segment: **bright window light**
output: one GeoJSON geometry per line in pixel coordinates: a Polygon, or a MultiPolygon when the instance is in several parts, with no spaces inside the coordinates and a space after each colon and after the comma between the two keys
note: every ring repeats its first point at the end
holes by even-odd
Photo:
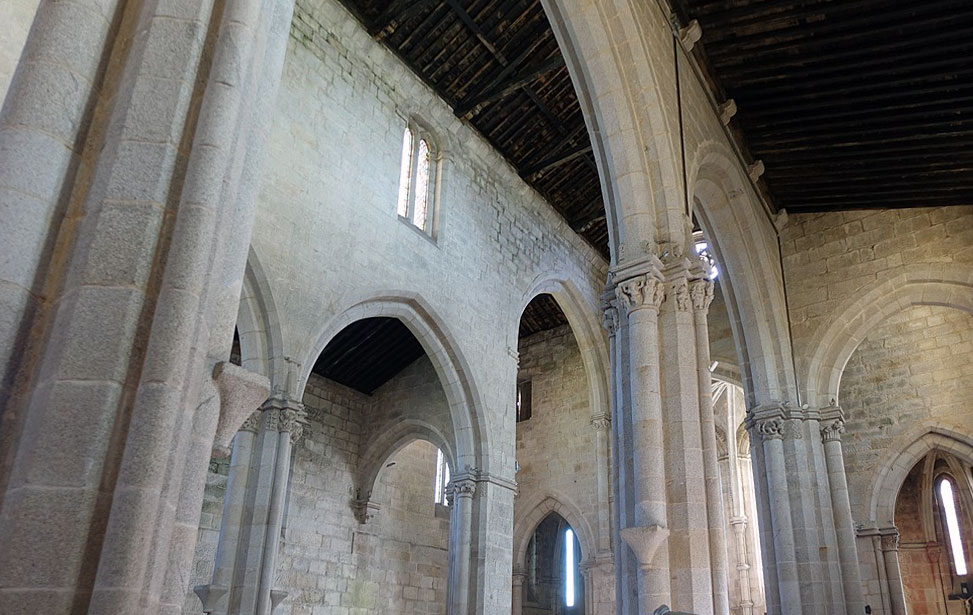
{"type": "Polygon", "coordinates": [[[719,270],[711,253],[708,247],[708,243],[704,241],[697,241],[695,244],[695,250],[709,265],[708,278],[711,280],[715,279],[719,274],[719,270]]]}
{"type": "Polygon", "coordinates": [[[944,479],[940,481],[940,495],[945,511],[946,522],[950,544],[950,548],[957,576],[964,576],[968,574],[964,550],[961,539],[958,519],[955,504],[952,485],[950,480],[944,479]]]}
{"type": "Polygon", "coordinates": [[[450,480],[450,470],[441,449],[437,449],[436,483],[435,488],[434,503],[439,504],[445,504],[445,488],[450,480]]]}
{"type": "Polygon", "coordinates": [[[565,533],[565,596],[565,602],[567,607],[573,607],[575,603],[575,585],[574,538],[572,529],[567,529],[565,533]]]}
{"type": "Polygon", "coordinates": [[[404,217],[408,216],[412,170],[413,133],[411,129],[407,127],[405,131],[403,139],[398,200],[397,207],[397,211],[398,215],[404,217]]]}
{"type": "Polygon", "coordinates": [[[420,139],[417,154],[416,186],[415,193],[415,205],[413,221],[414,225],[420,229],[425,229],[426,227],[428,204],[428,197],[430,178],[430,150],[428,142],[424,139],[420,139]]]}

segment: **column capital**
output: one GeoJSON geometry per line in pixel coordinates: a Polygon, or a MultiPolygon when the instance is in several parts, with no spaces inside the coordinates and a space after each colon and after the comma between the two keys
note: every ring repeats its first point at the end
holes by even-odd
{"type": "Polygon", "coordinates": [[[637,526],[625,528],[620,531],[620,536],[635,554],[640,566],[645,567],[650,565],[655,554],[659,547],[666,542],[670,530],[659,525],[650,526],[637,526]]]}
{"type": "Polygon", "coordinates": [[[357,499],[353,501],[353,509],[356,520],[361,524],[365,524],[377,514],[381,508],[381,505],[366,498],[367,499],[357,499]]]}
{"type": "Polygon", "coordinates": [[[693,307],[696,312],[707,312],[714,298],[714,290],[715,286],[712,280],[704,278],[700,278],[690,281],[690,296],[692,301],[693,307]]]}
{"type": "Polygon", "coordinates": [[[845,430],[843,418],[837,418],[835,419],[830,419],[822,422],[821,429],[822,440],[825,442],[841,441],[841,435],[845,430]]]}
{"type": "Polygon", "coordinates": [[[748,420],[750,429],[761,437],[763,441],[782,439],[784,434],[784,418],[779,416],[774,416],[770,417],[755,417],[748,420]]]}
{"type": "Polygon", "coordinates": [[[662,280],[654,275],[645,274],[633,277],[618,283],[615,290],[618,304],[626,309],[627,314],[643,308],[658,310],[665,298],[665,292],[662,280]]]}
{"type": "Polygon", "coordinates": [[[522,585],[526,582],[528,574],[526,570],[520,569],[514,569],[512,572],[512,581],[514,585],[522,585]]]}
{"type": "Polygon", "coordinates": [[[451,490],[454,497],[465,498],[472,498],[476,491],[476,480],[469,477],[456,478],[450,482],[451,490]]]}
{"type": "Polygon", "coordinates": [[[607,414],[606,413],[595,415],[590,418],[590,423],[596,431],[608,431],[611,424],[611,417],[607,414]]]}
{"type": "Polygon", "coordinates": [[[692,303],[688,279],[684,276],[680,275],[673,278],[668,282],[669,294],[674,300],[677,311],[688,311],[692,303]]]}
{"type": "Polygon", "coordinates": [[[882,535],[880,540],[881,542],[881,549],[883,552],[898,551],[899,547],[899,535],[897,531],[896,532],[882,535]]]}
{"type": "Polygon", "coordinates": [[[271,397],[260,407],[265,428],[268,431],[290,434],[293,443],[303,434],[303,427],[307,422],[307,411],[302,403],[288,397],[271,397]]]}
{"type": "Polygon", "coordinates": [[[254,433],[258,433],[262,415],[260,409],[250,414],[244,421],[240,429],[242,431],[248,431],[254,433]]]}
{"type": "Polygon", "coordinates": [[[610,336],[614,336],[618,329],[619,323],[619,319],[617,306],[617,302],[613,300],[603,308],[603,318],[602,325],[606,330],[610,336]]]}

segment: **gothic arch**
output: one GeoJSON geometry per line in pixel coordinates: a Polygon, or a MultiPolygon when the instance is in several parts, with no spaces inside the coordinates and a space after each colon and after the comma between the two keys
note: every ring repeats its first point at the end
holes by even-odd
{"type": "Polygon", "coordinates": [[[514,569],[522,568],[526,559],[527,550],[531,537],[538,526],[550,513],[555,512],[568,522],[580,542],[582,560],[592,557],[595,553],[593,535],[591,528],[580,509],[568,500],[551,493],[539,493],[519,506],[522,512],[514,517],[514,540],[513,545],[514,569]]]}
{"type": "Polygon", "coordinates": [[[606,211],[612,264],[643,259],[653,250],[658,228],[682,228],[681,207],[669,207],[659,212],[656,204],[682,203],[676,151],[664,110],[669,107],[656,72],[656,57],[666,57],[666,66],[671,65],[672,39],[668,23],[654,3],[634,2],[590,3],[584,0],[541,0],[566,63],[585,118],[600,176],[606,211]],[[670,218],[662,222],[660,215],[670,218]]]}
{"type": "Polygon", "coordinates": [[[724,295],[738,357],[744,389],[753,406],[777,400],[796,399],[796,384],[789,358],[791,354],[781,271],[777,246],[760,238],[773,236],[776,231],[758,208],[748,178],[744,177],[726,147],[708,141],[696,152],[692,166],[691,187],[697,217],[723,271],[719,284],[724,295]]]}
{"type": "Polygon", "coordinates": [[[236,326],[240,336],[241,356],[243,368],[270,378],[272,390],[284,386],[286,373],[284,361],[283,335],[273,292],[256,252],[251,245],[249,252],[244,277],[236,326]]]}
{"type": "MultiPolygon", "coordinates": [[[[953,427],[938,423],[931,422],[922,425],[911,432],[896,439],[889,448],[890,452],[879,467],[874,481],[868,509],[870,519],[880,524],[893,525],[895,505],[899,491],[911,469],[932,451],[940,450],[959,459],[965,464],[973,466],[973,437],[953,427]]],[[[968,475],[964,472],[965,480],[970,481],[968,475]]]]}
{"type": "Polygon", "coordinates": [[[484,451],[490,451],[488,431],[485,426],[480,400],[468,364],[455,340],[438,316],[417,293],[391,292],[357,302],[329,319],[317,335],[311,351],[302,364],[297,391],[303,392],[315,361],[333,337],[352,322],[372,317],[393,317],[399,319],[419,341],[435,370],[449,405],[455,440],[451,449],[456,474],[464,468],[477,468],[486,473],[490,473],[489,460],[484,451]]]}
{"type": "Polygon", "coordinates": [[[912,306],[927,305],[950,307],[973,313],[973,269],[963,264],[928,263],[930,264],[904,265],[889,272],[847,301],[835,311],[836,317],[820,326],[811,339],[818,340],[809,356],[806,385],[807,389],[806,400],[813,406],[828,406],[831,399],[838,400],[841,376],[847,361],[872,328],[890,315],[912,306]]]}
{"type": "Polygon", "coordinates": [[[455,449],[448,437],[432,425],[421,420],[405,419],[366,444],[361,453],[359,462],[357,486],[363,498],[373,491],[375,482],[387,461],[402,449],[416,440],[425,440],[441,450],[450,468],[455,469],[455,449]]]}
{"type": "MultiPolygon", "coordinates": [[[[551,294],[564,313],[580,350],[588,383],[590,410],[592,414],[608,413],[610,408],[608,382],[610,366],[604,335],[600,324],[592,317],[600,312],[599,307],[586,302],[583,296],[571,282],[555,276],[540,276],[535,279],[530,288],[521,301],[515,323],[520,323],[520,318],[530,301],[542,294],[551,294]]],[[[517,340],[517,329],[513,329],[512,339],[517,340]]],[[[515,340],[512,347],[516,347],[515,340]]]]}

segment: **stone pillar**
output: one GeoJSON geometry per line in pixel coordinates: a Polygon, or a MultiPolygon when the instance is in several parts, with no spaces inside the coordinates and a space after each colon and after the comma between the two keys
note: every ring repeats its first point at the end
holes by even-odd
{"type": "Polygon", "coordinates": [[[854,523],[852,518],[840,436],[844,431],[844,421],[841,409],[836,407],[822,413],[821,434],[824,448],[835,528],[837,536],[839,562],[841,571],[842,585],[847,612],[851,614],[864,612],[864,600],[858,556],[854,523]]]}
{"type": "MultiPolygon", "coordinates": [[[[43,2],[26,50],[46,69],[20,70],[2,117],[16,116],[32,96],[32,115],[45,121],[40,141],[0,133],[0,193],[8,170],[48,195],[27,191],[12,202],[2,193],[3,208],[30,213],[30,224],[4,226],[32,245],[26,260],[53,308],[28,339],[30,364],[4,366],[6,375],[23,370],[38,375],[16,404],[14,431],[3,426],[4,496],[0,522],[0,611],[41,610],[52,614],[82,609],[90,613],[178,612],[195,541],[206,466],[225,406],[214,366],[224,359],[209,349],[228,346],[232,329],[211,329],[211,322],[232,322],[236,301],[210,302],[216,280],[242,268],[250,236],[249,226],[227,235],[220,226],[229,211],[252,220],[254,193],[240,192],[243,152],[260,150],[264,143],[251,132],[258,95],[274,97],[288,28],[271,31],[269,13],[286,18],[288,0],[239,0],[214,13],[212,0],[177,3],[125,3],[123,16],[118,1],[43,2]],[[31,566],[20,564],[24,542],[30,543],[31,566]],[[46,146],[74,133],[56,152],[46,146]],[[58,254],[57,263],[46,265],[48,253],[58,254]],[[34,165],[28,173],[14,159],[34,165]]],[[[30,317],[14,316],[21,342],[30,317]]]]}
{"type": "Polygon", "coordinates": [[[696,369],[698,382],[699,416],[701,430],[703,462],[709,549],[711,561],[711,575],[713,610],[716,615],[729,615],[729,589],[727,545],[723,514],[723,496],[718,465],[716,436],[712,397],[712,378],[709,370],[710,356],[707,314],[714,295],[714,283],[703,276],[690,282],[690,295],[693,307],[695,327],[696,369]]]}
{"type": "Polygon", "coordinates": [[[609,431],[611,427],[610,414],[601,413],[591,417],[590,422],[595,432],[594,444],[595,448],[595,460],[597,487],[598,517],[598,543],[597,548],[600,553],[607,553],[611,551],[611,526],[610,522],[611,510],[610,504],[611,492],[609,474],[610,461],[609,456],[609,431]]]}
{"type": "Polygon", "coordinates": [[[886,576],[888,580],[891,615],[907,615],[899,557],[899,534],[897,528],[886,528],[881,536],[881,548],[886,576]]]}
{"type": "MultiPolygon", "coordinates": [[[[714,612],[714,590],[711,571],[714,564],[710,552],[710,523],[706,481],[707,467],[703,460],[704,454],[699,391],[699,369],[707,369],[697,364],[696,329],[689,281],[695,274],[687,258],[681,257],[678,250],[670,249],[671,255],[665,259],[666,300],[660,311],[660,351],[662,382],[663,423],[665,443],[666,482],[668,499],[669,558],[672,608],[697,613],[714,612]]],[[[715,457],[715,431],[709,453],[715,457]]],[[[710,416],[710,430],[714,429],[710,416]]]]}
{"type": "MultiPolygon", "coordinates": [[[[619,532],[638,560],[638,612],[650,612],[659,605],[670,603],[670,586],[667,517],[664,432],[661,402],[658,327],[658,312],[664,298],[664,286],[657,268],[653,273],[638,275],[617,284],[616,291],[618,304],[625,309],[627,316],[624,331],[627,335],[624,341],[628,354],[628,409],[631,428],[630,434],[632,467],[631,486],[633,518],[619,532]]],[[[627,584],[627,579],[619,578],[620,583],[627,584]]]]}
{"type": "Polygon", "coordinates": [[[450,531],[452,559],[449,575],[452,587],[450,607],[447,611],[447,615],[470,615],[471,581],[471,550],[473,499],[476,491],[476,481],[470,475],[452,478],[453,507],[450,531]]]}
{"type": "MultiPolygon", "coordinates": [[[[746,421],[755,446],[761,446],[760,460],[763,464],[762,472],[765,476],[768,485],[769,519],[763,520],[763,531],[773,537],[773,567],[776,573],[777,604],[781,614],[799,615],[803,613],[793,526],[783,443],[784,415],[780,405],[772,404],[767,407],[754,409],[746,421]]],[[[773,586],[768,586],[768,593],[774,590],[773,586]]]]}
{"type": "Polygon", "coordinates": [[[523,611],[523,597],[524,587],[527,577],[527,572],[519,568],[515,568],[512,575],[511,608],[511,615],[522,615],[523,611]]]}

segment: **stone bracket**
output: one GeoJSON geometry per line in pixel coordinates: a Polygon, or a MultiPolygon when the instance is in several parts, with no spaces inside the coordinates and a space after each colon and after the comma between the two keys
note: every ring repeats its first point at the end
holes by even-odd
{"type": "Polygon", "coordinates": [[[650,564],[657,550],[666,540],[669,534],[669,529],[656,525],[649,526],[636,526],[622,529],[619,534],[635,554],[641,566],[646,566],[650,564]]]}
{"type": "Polygon", "coordinates": [[[268,378],[228,362],[219,362],[214,367],[212,376],[220,395],[220,413],[214,443],[214,450],[226,452],[233,437],[247,418],[266,400],[270,390],[270,382],[268,378]]]}

